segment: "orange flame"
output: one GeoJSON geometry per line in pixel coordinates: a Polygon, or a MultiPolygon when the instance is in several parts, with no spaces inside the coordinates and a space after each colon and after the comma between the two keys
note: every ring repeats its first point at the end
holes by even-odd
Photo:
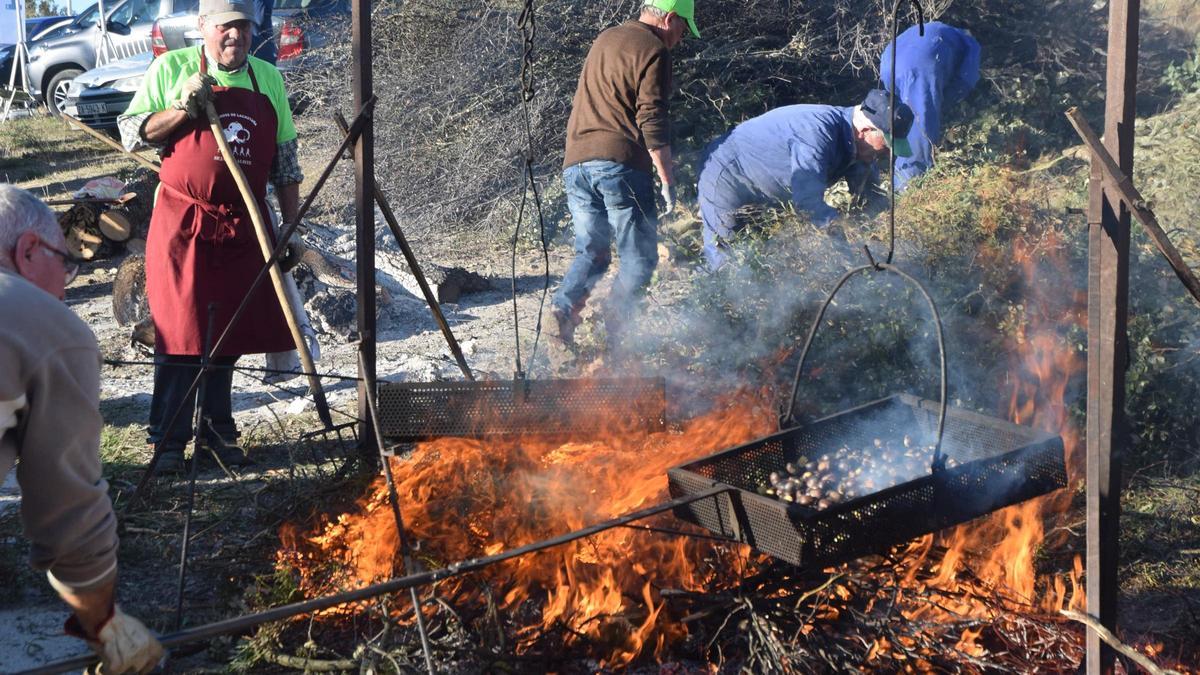
{"type": "MultiPolygon", "coordinates": [[[[417,556],[428,566],[437,567],[538,541],[668,499],[666,469],[773,431],[774,413],[761,396],[750,395],[739,405],[717,410],[688,423],[681,433],[638,434],[616,428],[602,440],[561,442],[532,437],[501,442],[446,438],[420,444],[405,461],[392,460],[392,468],[410,537],[421,545],[417,556]]],[[[535,602],[541,618],[523,632],[527,646],[544,630],[558,625],[607,651],[606,666],[625,665],[645,650],[655,653],[687,634],[684,625],[663,620],[663,601],[656,596],[663,586],[702,591],[745,565],[745,551],[729,551],[693,540],[619,527],[579,541],[497,565],[477,574],[482,585],[454,578],[438,587],[442,596],[478,596],[480,586],[487,584],[504,610],[535,602]]],[[[397,573],[398,543],[386,489],[380,478],[360,503],[356,513],[343,515],[306,536],[293,529],[287,532],[280,559],[299,570],[304,589],[322,591],[321,585],[352,587],[378,581],[397,573]]]]}

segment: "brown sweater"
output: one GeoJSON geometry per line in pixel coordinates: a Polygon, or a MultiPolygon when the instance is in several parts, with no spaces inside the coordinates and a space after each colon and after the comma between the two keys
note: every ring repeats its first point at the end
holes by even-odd
{"type": "Polygon", "coordinates": [[[614,161],[650,173],[652,166],[648,150],[667,146],[670,141],[669,103],[672,62],[669,50],[649,26],[635,19],[602,32],[593,43],[581,72],[567,128],[564,168],[584,161],[601,159],[614,161]]]}

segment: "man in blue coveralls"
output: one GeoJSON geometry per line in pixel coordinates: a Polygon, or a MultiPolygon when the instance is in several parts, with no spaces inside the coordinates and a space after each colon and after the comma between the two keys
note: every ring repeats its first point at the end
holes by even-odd
{"type": "Polygon", "coordinates": [[[861,193],[875,173],[874,162],[892,146],[897,156],[907,156],[910,152],[906,139],[912,126],[913,112],[897,98],[895,140],[892,133],[889,94],[876,88],[859,106],[794,105],[778,108],[744,122],[709,145],[698,183],[698,196],[703,224],[704,254],[711,269],[716,270],[726,261],[729,238],[737,227],[736,211],[744,205],[791,201],[798,212],[808,216],[816,226],[826,227],[838,217],[838,211],[823,201],[826,189],[845,177],[854,194],[861,193]]]}
{"type": "MultiPolygon", "coordinates": [[[[944,110],[964,100],[980,78],[980,44],[966,32],[940,22],[925,23],[924,36],[915,25],[900,34],[896,42],[896,59],[900,66],[895,71],[896,94],[913,109],[915,121],[907,139],[913,151],[910,157],[898,158],[896,162],[896,191],[902,192],[911,180],[929,170],[933,163],[933,145],[941,141],[941,123],[944,110]]],[[[892,47],[890,43],[882,53],[880,65],[881,81],[884,88],[890,90],[892,74],[892,47]]]]}

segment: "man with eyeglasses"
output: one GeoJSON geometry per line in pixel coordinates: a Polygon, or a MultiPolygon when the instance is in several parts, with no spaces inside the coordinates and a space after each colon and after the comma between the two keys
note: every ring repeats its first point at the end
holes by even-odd
{"type": "Polygon", "coordinates": [[[117,524],[100,466],[99,442],[102,420],[98,409],[100,356],[94,334],[62,301],[66,287],[78,269],[76,261],[64,251],[65,241],[53,213],[32,194],[10,185],[0,183],[0,481],[14,466],[21,491],[21,515],[25,534],[31,541],[31,565],[46,572],[48,581],[73,611],[66,625],[68,633],[86,640],[101,658],[104,673],[149,672],[163,656],[163,648],[145,626],[115,605],[115,582],[117,574],[117,524]]]}

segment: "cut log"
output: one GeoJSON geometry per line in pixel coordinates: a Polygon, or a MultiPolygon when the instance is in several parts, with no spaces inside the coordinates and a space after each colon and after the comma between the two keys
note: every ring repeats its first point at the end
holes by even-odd
{"type": "Polygon", "coordinates": [[[145,256],[131,254],[120,264],[113,282],[112,301],[114,318],[120,326],[134,325],[151,317],[145,290],[145,256]]]}
{"type": "Polygon", "coordinates": [[[127,212],[122,209],[115,208],[104,212],[99,217],[98,226],[102,235],[113,242],[121,243],[130,239],[133,232],[133,223],[127,212]]]}
{"type": "Polygon", "coordinates": [[[87,260],[93,259],[103,250],[105,242],[103,236],[77,226],[66,235],[66,239],[68,252],[87,260]]]}
{"type": "MultiPolygon", "coordinates": [[[[457,303],[462,295],[492,290],[492,283],[482,275],[457,267],[446,267],[434,264],[422,264],[421,269],[430,287],[434,289],[439,303],[457,303]]],[[[397,266],[403,274],[398,279],[405,288],[419,297],[421,296],[420,288],[408,265],[398,261],[397,266]]]]}
{"type": "Polygon", "coordinates": [[[144,254],[146,245],[146,241],[141,238],[132,238],[125,242],[125,249],[132,254],[144,254]]]}

